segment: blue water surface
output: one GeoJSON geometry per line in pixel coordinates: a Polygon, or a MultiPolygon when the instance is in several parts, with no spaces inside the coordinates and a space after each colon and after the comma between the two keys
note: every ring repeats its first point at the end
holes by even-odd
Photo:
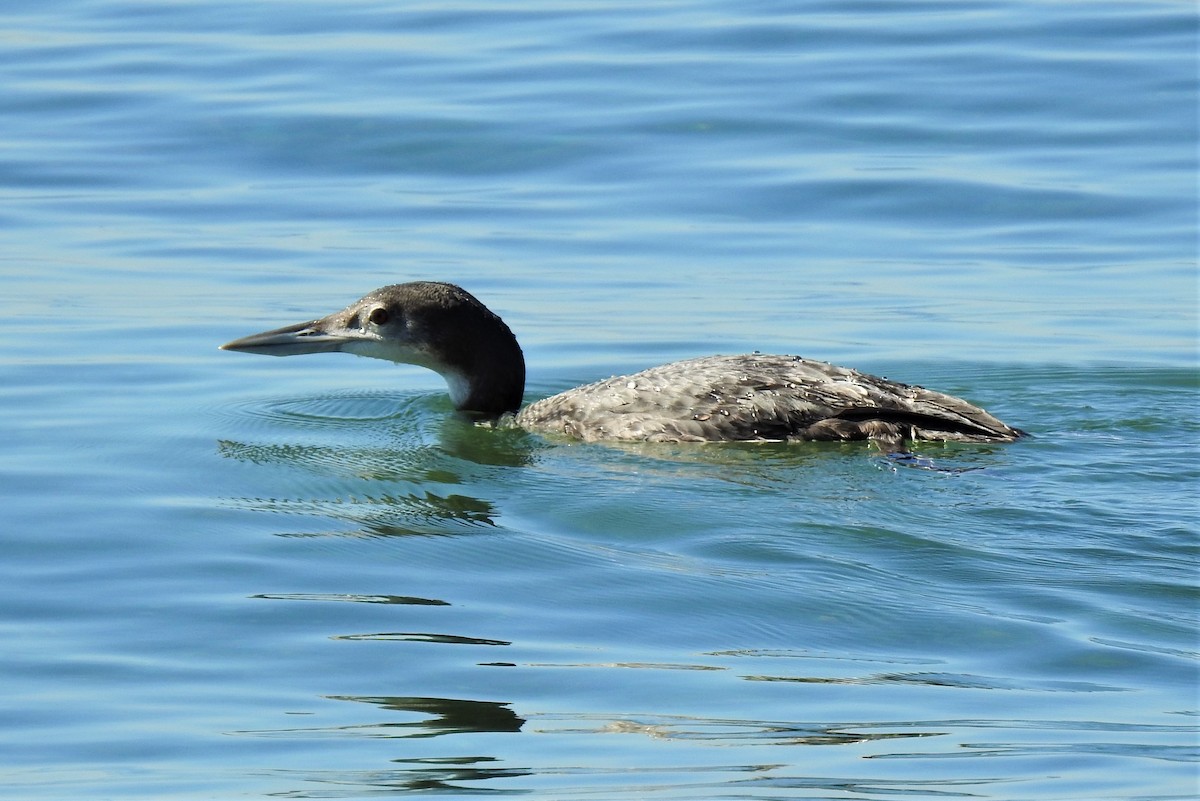
{"type": "Polygon", "coordinates": [[[186,2],[8,0],[0,14],[0,343],[0,686],[0,797],[19,799],[196,799],[510,795],[550,799],[1186,799],[1197,793],[1198,701],[1197,11],[1183,2],[770,2],[186,2]],[[379,285],[417,279],[457,281],[503,316],[521,339],[529,366],[528,399],[677,358],[760,349],[822,358],[964,396],[1034,435],[1010,446],[923,446],[906,462],[856,443],[606,447],[477,428],[453,416],[441,379],[429,371],[338,355],[279,360],[216,351],[228,339],[331,312],[379,285]]]}

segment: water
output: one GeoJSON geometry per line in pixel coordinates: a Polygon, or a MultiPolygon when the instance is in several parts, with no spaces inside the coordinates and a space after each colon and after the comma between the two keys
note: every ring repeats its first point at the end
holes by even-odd
{"type": "Polygon", "coordinates": [[[661,799],[1179,799],[1197,792],[1197,704],[1196,10],[1187,3],[527,3],[94,3],[7,3],[1,15],[0,294],[0,470],[1,796],[22,799],[344,798],[414,794],[661,799]],[[922,447],[934,470],[898,463],[860,445],[670,447],[565,445],[462,425],[435,374],[342,356],[273,360],[216,351],[232,337],[323,314],[382,284],[421,278],[459,281],[505,316],[527,349],[530,399],[617,372],[710,352],[796,351],[967,396],[1035,437],[1006,447],[922,447]]]}

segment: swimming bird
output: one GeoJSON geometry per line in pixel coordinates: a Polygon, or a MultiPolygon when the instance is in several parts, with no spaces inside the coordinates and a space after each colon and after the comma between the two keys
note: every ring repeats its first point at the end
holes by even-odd
{"type": "Polygon", "coordinates": [[[421,281],[385,286],[326,317],[247,336],[220,346],[225,350],[283,356],[337,351],[429,368],[444,376],[455,408],[476,418],[512,424],[531,431],[585,440],[682,442],[703,441],[873,440],[886,450],[898,450],[905,440],[1007,442],[1025,435],[977,407],[956,397],[821,362],[788,355],[751,354],[703,357],[677,362],[575,388],[522,407],[526,366],[518,341],[504,321],[465,289],[450,283],[421,281]]]}

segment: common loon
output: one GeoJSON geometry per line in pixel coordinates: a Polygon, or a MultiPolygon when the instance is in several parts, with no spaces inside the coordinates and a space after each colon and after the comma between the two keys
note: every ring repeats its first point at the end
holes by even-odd
{"type": "Polygon", "coordinates": [[[521,348],[508,326],[469,292],[453,284],[422,281],[385,286],[327,317],[247,336],[222,345],[220,349],[280,356],[338,351],[430,368],[445,377],[455,408],[479,418],[511,422],[527,430],[591,441],[611,440],[665,442],[819,440],[874,440],[885,450],[897,450],[905,440],[1008,442],[1025,435],[972,404],[942,393],[795,356],[751,354],[694,358],[582,386],[521,407],[526,369],[521,348]]]}

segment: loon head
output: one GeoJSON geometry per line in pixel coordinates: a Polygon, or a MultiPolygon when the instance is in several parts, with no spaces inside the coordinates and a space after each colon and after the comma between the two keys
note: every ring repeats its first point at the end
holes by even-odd
{"type": "Polygon", "coordinates": [[[508,326],[470,293],[453,284],[434,282],[414,282],[387,286],[373,291],[344,309],[316,320],[290,325],[237,339],[219,347],[226,350],[281,356],[340,351],[399,363],[419,365],[440,373],[447,382],[452,401],[459,410],[494,416],[518,410],[524,389],[525,367],[521,349],[508,326]]]}

